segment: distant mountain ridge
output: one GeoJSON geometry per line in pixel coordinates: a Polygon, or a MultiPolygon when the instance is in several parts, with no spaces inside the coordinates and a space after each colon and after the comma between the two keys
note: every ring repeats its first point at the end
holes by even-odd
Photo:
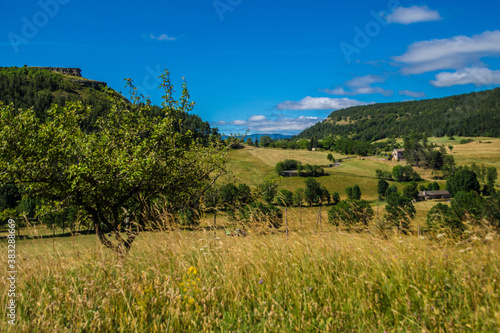
{"type": "Polygon", "coordinates": [[[332,112],[325,120],[310,127],[293,137],[293,139],[310,138],[314,137],[321,138],[329,136],[343,136],[359,140],[374,141],[388,137],[400,137],[414,132],[436,137],[447,136],[479,136],[500,137],[500,87],[490,90],[427,100],[375,104],[353,107],[332,112]]]}

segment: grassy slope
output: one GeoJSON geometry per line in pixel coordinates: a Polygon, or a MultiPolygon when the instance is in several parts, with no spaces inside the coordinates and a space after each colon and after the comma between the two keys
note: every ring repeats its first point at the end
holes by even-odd
{"type": "MultiPolygon", "coordinates": [[[[326,209],[322,209],[323,222],[318,235],[314,234],[318,206],[302,210],[300,222],[298,207],[287,211],[291,236],[287,239],[284,233],[261,235],[251,232],[248,238],[230,238],[217,231],[220,239],[214,240],[212,232],[141,233],[128,258],[117,258],[99,244],[95,236],[24,241],[18,240],[16,246],[16,262],[19,270],[16,290],[18,294],[17,325],[13,330],[5,320],[0,321],[0,331],[24,332],[109,331],[241,331],[298,332],[327,331],[497,331],[500,327],[500,241],[447,245],[410,236],[381,239],[369,235],[345,234],[326,223],[326,209]]],[[[327,153],[268,149],[244,149],[232,152],[228,166],[236,177],[255,187],[264,177],[273,177],[273,165],[284,158],[296,158],[305,163],[323,164],[327,153]]],[[[339,167],[328,170],[329,176],[318,178],[322,184],[343,194],[344,187],[359,184],[366,199],[376,198],[374,169],[390,170],[396,163],[368,160],[348,159],[339,167]]],[[[453,152],[460,164],[476,160],[498,166],[500,140],[487,140],[493,143],[456,145],[453,152]]],[[[281,181],[281,186],[293,189],[304,185],[302,178],[286,178],[281,181]]],[[[416,203],[418,214],[422,220],[434,202],[416,203]]],[[[0,281],[0,302],[5,305],[8,300],[6,279],[0,281]]],[[[7,255],[0,257],[0,265],[7,267],[7,255]]],[[[0,242],[0,252],[7,253],[6,242],[0,242]]],[[[5,319],[6,309],[2,306],[0,314],[5,319]]],[[[225,218],[220,218],[217,223],[224,223],[225,218]]]]}
{"type": "MultiPolygon", "coordinates": [[[[0,322],[0,332],[193,332],[204,331],[245,332],[312,332],[323,331],[356,332],[495,331],[500,327],[500,284],[498,278],[500,267],[500,242],[470,244],[461,248],[433,243],[410,236],[385,240],[367,235],[347,234],[325,230],[319,236],[309,233],[293,234],[287,239],[284,234],[242,238],[223,237],[215,243],[210,232],[141,233],[128,258],[118,258],[98,245],[94,236],[80,236],[76,242],[69,239],[18,241],[17,260],[19,270],[16,291],[18,295],[16,327],[9,327],[5,319],[0,322]]],[[[0,280],[0,302],[5,305],[8,299],[6,279],[0,280]]],[[[0,264],[6,268],[6,255],[0,257],[0,264]]],[[[0,242],[0,250],[6,254],[6,245],[0,242]]],[[[0,315],[6,319],[5,307],[1,307],[0,315]]]]}
{"type": "MultiPolygon", "coordinates": [[[[329,152],[297,150],[289,150],[266,148],[245,147],[244,149],[236,150],[232,152],[228,162],[228,169],[237,182],[243,182],[253,187],[261,183],[263,179],[275,177],[274,166],[279,162],[285,159],[295,159],[304,163],[323,165],[330,163],[326,157],[329,152]]],[[[345,199],[345,188],[358,184],[362,191],[363,199],[370,200],[375,207],[377,198],[377,185],[378,181],[375,177],[375,169],[390,171],[396,164],[404,164],[404,162],[384,161],[369,159],[347,158],[335,153],[333,157],[343,159],[341,166],[325,169],[329,175],[316,179],[331,192],[336,191],[345,199]]],[[[494,166],[500,171],[500,138],[473,138],[473,142],[466,144],[460,144],[461,139],[470,139],[466,137],[455,137],[454,141],[444,136],[443,138],[431,138],[430,141],[446,147],[453,145],[452,154],[455,158],[458,165],[469,165],[474,162],[479,165],[494,166]]],[[[428,210],[436,203],[432,202],[415,203],[417,214],[415,220],[416,225],[424,225],[428,210]]],[[[285,188],[294,191],[300,187],[304,187],[304,178],[298,177],[290,177],[280,179],[280,188],[285,188]]],[[[419,168],[417,172],[425,179],[419,185],[436,181],[432,178],[431,171],[419,168]]],[[[384,216],[384,203],[380,201],[379,216],[384,216]]],[[[402,190],[406,183],[389,182],[402,190]]],[[[445,185],[445,181],[437,180],[442,189],[445,185]]],[[[297,217],[292,209],[291,218],[296,220],[297,217]]],[[[326,209],[324,215],[326,219],[326,209]]]]}

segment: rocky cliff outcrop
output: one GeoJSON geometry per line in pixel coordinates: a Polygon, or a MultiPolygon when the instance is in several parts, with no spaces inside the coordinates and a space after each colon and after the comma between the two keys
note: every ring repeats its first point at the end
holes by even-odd
{"type": "Polygon", "coordinates": [[[96,89],[100,89],[107,86],[107,83],[101,81],[97,81],[93,80],[83,79],[80,68],[74,68],[54,67],[37,67],[37,68],[51,71],[56,72],[63,74],[82,78],[81,80],[77,79],[72,80],[70,81],[77,82],[80,86],[85,87],[90,87],[96,89]]]}
{"type": "Polygon", "coordinates": [[[52,71],[64,74],[78,77],[82,77],[81,74],[81,69],[79,68],[72,68],[54,67],[36,67],[38,68],[52,71]]]}

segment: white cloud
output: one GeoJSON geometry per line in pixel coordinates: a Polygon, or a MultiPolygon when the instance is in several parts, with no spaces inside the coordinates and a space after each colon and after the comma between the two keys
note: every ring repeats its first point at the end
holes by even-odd
{"type": "Polygon", "coordinates": [[[275,120],[268,119],[267,117],[260,115],[253,116],[246,120],[235,120],[229,124],[240,127],[234,132],[250,130],[251,132],[264,133],[296,133],[302,131],[307,128],[312,126],[323,119],[318,117],[310,117],[302,116],[295,118],[279,118],[275,120]]]}
{"type": "Polygon", "coordinates": [[[369,86],[374,83],[381,83],[385,81],[385,79],[380,76],[376,75],[368,75],[366,76],[356,77],[348,81],[346,81],[346,85],[350,87],[364,87],[369,86]]]}
{"type": "Polygon", "coordinates": [[[413,23],[422,22],[437,21],[442,19],[438,11],[432,10],[427,6],[413,6],[408,8],[402,7],[398,7],[394,10],[392,14],[386,16],[387,23],[396,23],[408,25],[413,23]]]}
{"type": "Polygon", "coordinates": [[[356,77],[344,83],[352,90],[347,90],[341,87],[336,88],[332,89],[325,89],[321,91],[333,95],[346,95],[351,96],[363,94],[381,94],[385,96],[391,96],[395,93],[391,90],[386,90],[380,87],[372,87],[371,85],[375,83],[382,83],[386,81],[383,77],[376,75],[368,75],[366,76],[356,77]]]}
{"type": "Polygon", "coordinates": [[[473,67],[469,67],[453,72],[443,72],[436,75],[436,80],[430,82],[433,86],[438,87],[448,87],[456,85],[460,85],[473,84],[476,86],[488,86],[494,84],[500,84],[500,70],[493,71],[487,68],[473,67]]]}
{"type": "Polygon", "coordinates": [[[480,64],[483,57],[490,56],[500,56],[500,30],[495,31],[487,31],[471,37],[465,36],[457,36],[447,39],[438,39],[434,40],[417,42],[410,45],[406,53],[393,59],[403,65],[402,72],[405,74],[419,74],[437,70],[448,69],[459,69],[467,66],[480,64]]]}
{"type": "Polygon", "coordinates": [[[266,119],[267,118],[263,115],[255,115],[251,117],[247,120],[253,122],[262,121],[266,119]]]}
{"type": "Polygon", "coordinates": [[[426,94],[423,92],[416,92],[408,90],[401,90],[403,91],[399,91],[399,95],[407,96],[415,98],[421,98],[426,97],[426,94]]]}
{"type": "Polygon", "coordinates": [[[279,110],[334,110],[356,106],[370,104],[365,102],[364,102],[347,98],[338,98],[316,97],[312,97],[308,96],[299,101],[286,101],[278,104],[276,107],[279,110]]]}
{"type": "Polygon", "coordinates": [[[178,38],[176,37],[171,37],[166,34],[162,34],[158,36],[153,36],[155,35],[151,34],[150,33],[149,38],[161,41],[174,41],[178,38]]]}

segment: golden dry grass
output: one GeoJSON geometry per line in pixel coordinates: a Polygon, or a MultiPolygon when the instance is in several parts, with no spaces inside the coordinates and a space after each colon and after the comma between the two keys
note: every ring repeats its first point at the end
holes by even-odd
{"type": "MultiPolygon", "coordinates": [[[[245,238],[219,236],[215,241],[211,232],[142,233],[128,256],[120,259],[102,248],[93,236],[80,236],[75,241],[61,240],[39,240],[18,243],[18,262],[19,266],[17,324],[15,328],[9,327],[5,320],[0,321],[0,330],[7,332],[205,332],[219,331],[231,332],[404,331],[420,332],[447,331],[496,332],[500,326],[500,284],[498,278],[500,271],[500,242],[496,240],[457,246],[451,246],[409,236],[384,239],[365,234],[349,234],[324,229],[318,236],[309,232],[267,235],[251,234],[245,238]]],[[[4,279],[0,283],[0,299],[4,305],[7,300],[7,286],[4,279]]],[[[0,263],[5,268],[5,256],[1,256],[0,263]]],[[[0,251],[5,252],[5,245],[0,243],[0,251]]],[[[0,314],[5,318],[5,306],[0,314]]]]}

